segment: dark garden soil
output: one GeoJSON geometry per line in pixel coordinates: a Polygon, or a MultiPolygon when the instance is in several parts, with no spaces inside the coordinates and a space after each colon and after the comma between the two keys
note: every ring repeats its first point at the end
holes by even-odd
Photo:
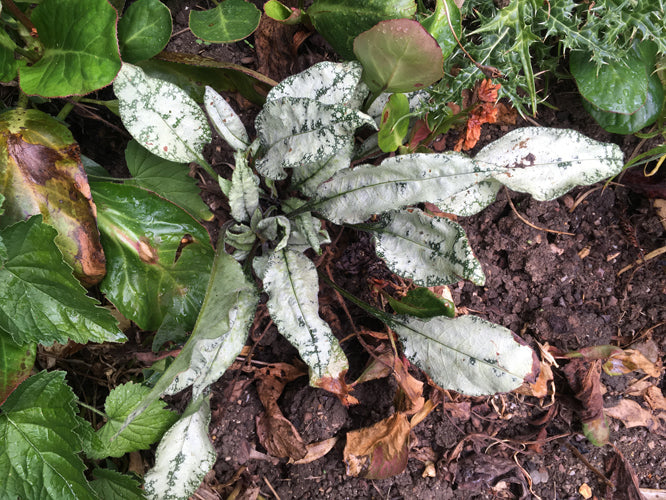
{"type": "MultiPolygon", "coordinates": [[[[666,409],[643,395],[651,385],[663,394],[664,378],[651,378],[639,371],[612,378],[602,373],[603,404],[607,409],[630,399],[634,413],[622,419],[610,418],[611,444],[595,448],[582,434],[581,407],[563,372],[562,359],[554,370],[554,394],[539,398],[514,393],[472,398],[436,388],[415,368],[410,373],[426,383],[424,397],[440,404],[412,431],[410,459],[405,471],[389,479],[371,480],[347,476],[343,459],[346,432],[370,425],[395,413],[396,384],[390,377],[357,385],[353,392],[360,404],[345,408],[333,394],[309,387],[304,376],[287,385],[278,405],[308,443],[339,437],[331,452],[310,464],[296,465],[268,456],[257,438],[256,419],[264,411],[252,377],[239,361],[213,388],[211,433],[219,460],[194,498],[253,498],[310,499],[588,498],[585,485],[596,498],[632,498],[622,463],[634,469],[641,488],[666,489],[666,409]],[[625,460],[609,463],[620,451],[625,460]]],[[[538,343],[565,351],[606,344],[641,350],[650,360],[662,363],[666,349],[666,257],[662,255],[637,266],[639,258],[666,244],[666,230],[648,195],[619,181],[619,185],[582,187],[552,202],[538,202],[518,193],[501,191],[497,201],[477,216],[460,219],[488,279],[483,288],[463,281],[450,287],[460,314],[472,313],[510,328],[538,351],[538,343]]],[[[242,42],[221,48],[197,44],[189,31],[178,32],[186,25],[188,2],[173,2],[176,35],[168,49],[196,53],[254,68],[277,80],[335,55],[315,33],[294,51],[292,37],[297,27],[283,28],[265,20],[250,41],[254,47],[242,42]]],[[[376,304],[381,303],[372,286],[383,282],[387,291],[401,284],[375,255],[368,236],[331,225],[328,229],[334,241],[315,262],[339,285],[376,304]]],[[[349,382],[359,375],[369,356],[353,334],[362,329],[385,331],[383,326],[350,304],[343,305],[332,289],[321,282],[321,316],[330,322],[350,361],[349,382]]],[[[535,121],[542,126],[576,129],[593,138],[620,144],[628,159],[640,140],[610,134],[599,128],[583,110],[571,85],[565,82],[550,90],[551,109],[543,106],[535,121]]],[[[258,317],[248,341],[254,363],[293,363],[298,354],[265,318],[258,317]]],[[[206,178],[203,192],[218,218],[210,227],[214,235],[226,218],[226,205],[214,182],[206,178]]],[[[206,153],[220,173],[229,175],[230,152],[218,140],[206,153]]],[[[250,128],[258,109],[237,95],[227,95],[250,128]]],[[[480,147],[509,131],[507,126],[484,126],[480,147]]],[[[449,149],[456,139],[455,132],[448,140],[449,149]]],[[[516,127],[533,125],[520,120],[516,127]]]]}

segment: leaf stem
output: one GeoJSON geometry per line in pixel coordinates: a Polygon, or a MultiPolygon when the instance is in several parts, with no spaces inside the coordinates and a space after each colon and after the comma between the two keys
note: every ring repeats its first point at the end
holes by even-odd
{"type": "Polygon", "coordinates": [[[209,173],[213,179],[217,179],[218,178],[218,174],[214,171],[212,167],[204,158],[199,155],[197,155],[196,160],[195,160],[198,165],[202,167],[205,171],[209,173]]]}
{"type": "Polygon", "coordinates": [[[99,415],[104,418],[104,419],[109,420],[109,419],[108,415],[92,406],[87,404],[80,401],[77,401],[78,404],[83,407],[99,415]]]}
{"type": "Polygon", "coordinates": [[[61,120],[59,121],[64,121],[68,115],[72,110],[74,108],[75,104],[79,99],[75,97],[71,98],[73,99],[67,101],[56,117],[56,119],[61,120]]]}
{"type": "Polygon", "coordinates": [[[0,0],[0,1],[13,16],[23,24],[31,34],[35,34],[32,36],[37,36],[37,30],[35,26],[32,22],[16,5],[12,0],[0,0]]]}

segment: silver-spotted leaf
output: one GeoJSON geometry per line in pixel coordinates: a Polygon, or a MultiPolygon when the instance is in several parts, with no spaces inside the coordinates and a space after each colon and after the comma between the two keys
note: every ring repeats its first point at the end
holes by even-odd
{"type": "Polygon", "coordinates": [[[250,143],[249,137],[245,128],[240,118],[226,100],[211,87],[206,86],[205,90],[204,99],[205,108],[218,134],[235,150],[243,150],[247,149],[250,143]]]}

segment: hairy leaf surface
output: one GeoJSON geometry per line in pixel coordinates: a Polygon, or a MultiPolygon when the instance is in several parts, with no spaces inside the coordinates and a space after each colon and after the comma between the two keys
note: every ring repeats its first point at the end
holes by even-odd
{"type": "Polygon", "coordinates": [[[99,498],[106,500],[143,500],[145,497],[137,481],[129,475],[122,474],[110,469],[95,468],[92,475],[95,479],[91,481],[90,485],[99,498]]]}
{"type": "Polygon", "coordinates": [[[439,386],[472,396],[476,396],[510,391],[518,387],[528,378],[532,376],[535,368],[539,366],[536,356],[528,346],[518,342],[510,330],[476,317],[467,315],[453,319],[438,317],[425,321],[416,318],[402,317],[394,322],[394,329],[404,343],[405,355],[417,366],[427,372],[439,386]]]}
{"type": "Polygon", "coordinates": [[[337,380],[342,372],[348,369],[347,360],[338,342],[327,323],[320,318],[318,312],[318,278],[314,263],[304,255],[289,249],[283,249],[272,254],[268,262],[263,279],[264,288],[269,297],[267,305],[272,318],[281,334],[285,336],[289,342],[297,348],[302,359],[310,368],[310,384],[317,387],[324,378],[332,378],[337,380]]]}
{"type": "Polygon", "coordinates": [[[0,331],[0,366],[3,370],[0,370],[0,406],[19,384],[29,376],[32,370],[36,356],[36,343],[22,344],[18,344],[13,341],[10,335],[3,331],[0,331]]]}

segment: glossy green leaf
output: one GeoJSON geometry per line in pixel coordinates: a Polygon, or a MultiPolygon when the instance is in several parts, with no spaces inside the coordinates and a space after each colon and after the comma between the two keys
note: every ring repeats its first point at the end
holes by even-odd
{"type": "Polygon", "coordinates": [[[2,478],[2,498],[15,498],[53,500],[72,500],[97,498],[84,476],[85,465],[78,455],[82,447],[78,432],[81,427],[90,425],[77,416],[76,398],[65,382],[65,372],[59,371],[48,372],[43,371],[24,381],[8,398],[0,409],[0,434],[3,444],[0,448],[0,474],[2,478]]]}
{"type": "Polygon", "coordinates": [[[303,18],[303,12],[299,9],[295,7],[288,7],[276,0],[268,0],[264,5],[264,12],[270,18],[285,24],[296,24],[302,22],[303,18]]]}
{"type": "Polygon", "coordinates": [[[415,0],[393,0],[389,2],[385,0],[366,0],[362,1],[354,0],[317,0],[308,8],[307,13],[316,29],[333,47],[343,59],[354,59],[353,43],[356,36],[374,26],[379,22],[387,19],[404,18],[411,18],[416,12],[417,8],[415,0]]]}
{"type": "Polygon", "coordinates": [[[188,214],[175,205],[152,193],[137,187],[110,183],[91,183],[93,194],[98,207],[98,221],[107,258],[107,276],[100,285],[103,292],[122,314],[145,330],[156,330],[169,312],[188,330],[193,326],[202,303],[207,279],[213,261],[213,252],[207,231],[188,214]]]}
{"type": "Polygon", "coordinates": [[[140,450],[147,449],[154,443],[159,440],[167,429],[178,420],[178,415],[164,408],[166,403],[158,400],[153,402],[126,427],[122,431],[118,432],[127,418],[142,402],[143,398],[151,392],[150,388],[132,382],[128,382],[113,389],[106,398],[104,410],[108,419],[105,423],[96,433],[99,439],[94,441],[91,449],[85,451],[90,458],[99,460],[108,457],[120,457],[127,453],[140,450]]]}
{"type": "Polygon", "coordinates": [[[114,83],[114,90],[119,100],[119,110],[123,123],[132,136],[144,147],[154,154],[170,161],[187,163],[200,160],[203,147],[211,141],[211,134],[206,117],[200,107],[180,88],[168,82],[147,76],[141,68],[125,63],[114,83]]]}
{"type": "Polygon", "coordinates": [[[347,360],[338,342],[327,323],[320,318],[318,312],[318,278],[314,263],[304,255],[287,248],[273,253],[268,262],[263,279],[264,289],[268,295],[267,307],[279,331],[293,345],[297,348],[302,359],[310,368],[310,384],[315,387],[320,386],[325,379],[338,380],[343,372],[348,369],[347,360]]]}
{"type": "Polygon", "coordinates": [[[135,185],[154,192],[179,206],[195,217],[204,220],[210,220],[213,216],[201,197],[201,192],[194,179],[188,175],[189,169],[188,164],[172,162],[154,155],[134,141],[130,141],[125,152],[125,159],[132,178],[125,181],[126,184],[135,185]]]}
{"type": "Polygon", "coordinates": [[[286,168],[307,168],[312,165],[317,165],[328,160],[353,140],[354,131],[365,124],[375,127],[375,123],[369,116],[341,105],[327,105],[312,99],[286,97],[281,99],[268,101],[256,119],[257,134],[265,151],[265,155],[256,162],[256,168],[262,175],[275,180],[286,178],[286,168]]]}
{"type": "Polygon", "coordinates": [[[171,36],[172,30],[172,23],[171,14],[167,6],[158,0],[138,0],[129,6],[118,23],[118,35],[122,57],[125,62],[134,63],[151,58],[163,50],[166,46],[171,36]]]}
{"type": "Polygon", "coordinates": [[[589,138],[574,130],[537,127],[515,129],[482,149],[475,158],[477,162],[506,168],[494,174],[493,178],[514,191],[530,193],[535,199],[542,201],[550,200],[561,196],[576,186],[589,185],[616,175],[621,171],[624,164],[622,151],[616,144],[599,142],[589,138]]]}
{"type": "Polygon", "coordinates": [[[459,8],[453,0],[436,0],[435,12],[421,22],[423,26],[435,39],[438,43],[442,51],[444,60],[450,55],[457,46],[457,40],[461,40],[462,34],[462,16],[459,8]]]}
{"type": "Polygon", "coordinates": [[[514,335],[510,330],[477,317],[468,315],[453,319],[438,317],[426,321],[407,317],[396,320],[393,326],[395,331],[403,342],[405,355],[417,366],[425,371],[440,387],[472,396],[476,396],[510,391],[518,387],[529,378],[534,377],[538,371],[539,364],[534,352],[514,335]]]}
{"type": "Polygon", "coordinates": [[[0,406],[21,382],[29,376],[32,370],[36,356],[36,343],[22,344],[18,344],[14,342],[7,332],[0,331],[0,367],[3,367],[0,371],[0,406]]]}
{"type": "Polygon", "coordinates": [[[645,70],[645,66],[639,54],[633,51],[617,61],[612,61],[600,68],[590,61],[590,53],[575,50],[570,56],[570,69],[578,87],[580,94],[588,101],[603,110],[616,113],[631,114],[635,112],[644,105],[648,92],[648,76],[645,70]]]}
{"type": "Polygon", "coordinates": [[[124,426],[130,425],[134,418],[165,393],[173,394],[193,385],[193,399],[197,398],[211,384],[218,380],[236,358],[245,343],[249,329],[254,318],[258,295],[255,285],[245,276],[239,263],[222,250],[218,250],[208,284],[203,304],[193,331],[181,352],[156,383],[151,392],[144,397],[142,403],[126,419],[124,426]]]}
{"type": "Polygon", "coordinates": [[[480,262],[475,257],[463,228],[458,224],[444,217],[430,217],[418,209],[388,212],[382,219],[382,227],[374,232],[376,244],[377,255],[386,261],[387,265],[394,273],[412,280],[418,285],[427,287],[454,283],[464,279],[469,280],[480,286],[486,282],[480,262]]]}
{"type": "Polygon", "coordinates": [[[363,66],[363,80],[375,94],[387,92],[409,92],[425,88],[444,77],[442,51],[437,42],[417,21],[406,19],[394,19],[381,22],[369,30],[360,34],[354,41],[354,53],[363,66]]]}
{"type": "Polygon", "coordinates": [[[216,459],[216,454],[208,435],[208,427],[210,423],[210,403],[208,398],[203,398],[192,403],[181,419],[168,430],[157,448],[154,467],[147,472],[144,478],[146,497],[151,500],[181,500],[189,498],[199,486],[205,475],[214,466],[216,459]]]}
{"type": "Polygon", "coordinates": [[[121,64],[116,35],[117,12],[106,0],[44,0],[32,11],[31,20],[36,28],[44,48],[42,57],[33,65],[21,60],[19,64],[19,81],[22,91],[29,95],[37,95],[45,97],[59,97],[71,95],[83,95],[110,84],[119,71],[121,64]]]}
{"type": "Polygon", "coordinates": [[[94,342],[121,342],[125,340],[112,315],[105,309],[97,307],[97,301],[86,295],[86,291],[73,276],[71,269],[62,259],[62,255],[53,241],[57,233],[52,227],[42,223],[40,215],[23,222],[19,222],[0,231],[0,236],[7,250],[7,257],[0,267],[0,329],[9,333],[17,344],[28,344],[34,342],[48,345],[56,341],[64,344],[71,340],[79,343],[94,342]]]}
{"type": "Polygon", "coordinates": [[[258,26],[262,13],[251,3],[244,0],[224,0],[212,9],[203,11],[195,10],[190,10],[189,23],[190,29],[195,36],[209,42],[220,43],[229,43],[244,39],[253,33],[258,26]]]}
{"type": "Polygon", "coordinates": [[[400,314],[413,316],[424,319],[432,318],[438,316],[446,316],[452,318],[455,316],[455,306],[453,302],[436,294],[428,288],[421,287],[407,291],[406,295],[399,300],[388,296],[389,303],[395,312],[400,314]]]}
{"type": "Polygon", "coordinates": [[[93,470],[94,480],[89,483],[99,498],[106,500],[143,500],[145,497],[139,485],[138,481],[132,477],[110,469],[103,469],[97,468],[93,470]]]}
{"type": "Polygon", "coordinates": [[[248,148],[250,141],[246,130],[240,118],[226,100],[212,88],[207,86],[205,91],[204,102],[206,110],[218,134],[235,150],[244,150],[248,148]]]}
{"type": "Polygon", "coordinates": [[[402,145],[409,129],[409,118],[406,116],[409,112],[409,101],[406,95],[401,93],[396,93],[391,95],[384,108],[381,115],[380,126],[378,134],[378,144],[382,151],[387,152],[392,152],[402,145]]]}
{"type": "Polygon", "coordinates": [[[87,177],[81,162],[79,148],[67,127],[47,114],[37,110],[15,109],[0,114],[0,184],[6,197],[5,212],[0,219],[0,226],[23,220],[31,215],[42,214],[45,222],[56,228],[58,235],[56,242],[66,261],[74,270],[76,276],[88,287],[100,282],[105,273],[105,259],[95,219],[95,206],[91,197],[87,177]]]}
{"type": "Polygon", "coordinates": [[[460,153],[430,154],[419,153],[388,158],[378,166],[370,165],[362,165],[352,169],[341,170],[318,189],[318,200],[314,209],[335,223],[361,223],[374,214],[378,214],[401,207],[427,201],[437,204],[440,200],[444,200],[464,191],[489,178],[495,172],[502,169],[492,165],[481,165],[460,153]]]}
{"type": "Polygon", "coordinates": [[[6,83],[12,81],[17,77],[18,67],[18,61],[14,55],[14,50],[17,46],[14,42],[4,30],[0,30],[0,82],[6,83]]]}

